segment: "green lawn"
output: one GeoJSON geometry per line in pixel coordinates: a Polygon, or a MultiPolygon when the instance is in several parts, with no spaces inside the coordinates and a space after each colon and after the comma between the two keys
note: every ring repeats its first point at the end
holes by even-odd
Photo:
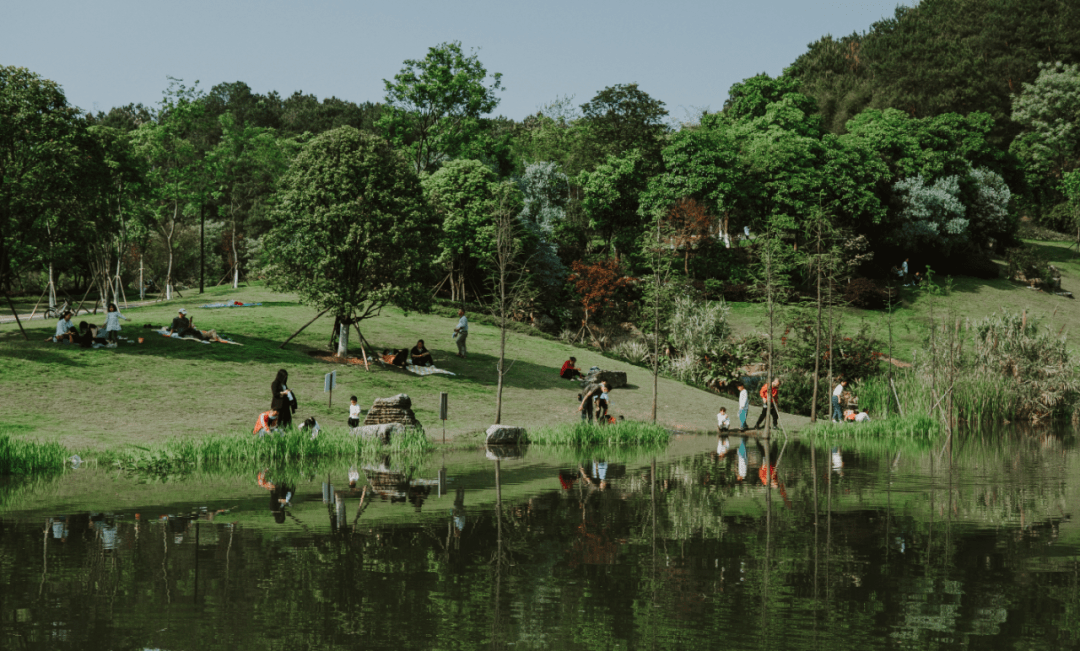
{"type": "MultiPolygon", "coordinates": [[[[952,284],[950,294],[935,299],[934,313],[937,318],[953,313],[961,318],[979,319],[1003,308],[1018,312],[1024,310],[1030,315],[1039,318],[1055,331],[1080,323],[1080,301],[1029,289],[1025,286],[1005,279],[1007,265],[999,261],[1001,277],[994,280],[960,277],[951,278],[952,284]]],[[[923,293],[913,288],[901,288],[901,304],[894,309],[893,320],[894,358],[910,362],[915,351],[923,347],[928,333],[930,301],[923,293]]],[[[1026,241],[1028,245],[1039,249],[1062,273],[1062,288],[1080,295],[1080,258],[1075,257],[1069,242],[1026,241]]],[[[842,334],[854,333],[865,323],[872,334],[887,344],[888,338],[887,311],[842,308],[842,334]]],[[[732,303],[731,321],[736,336],[765,331],[764,310],[760,304],[746,303],[732,303]]],[[[1070,349],[1073,355],[1080,355],[1080,340],[1070,339],[1070,349]]],[[[944,285],[949,278],[937,277],[937,281],[944,285]]]]}
{"type": "MultiPolygon", "coordinates": [[[[146,336],[145,344],[123,344],[117,349],[83,349],[44,342],[55,324],[38,319],[26,324],[31,341],[25,343],[14,324],[4,324],[0,330],[0,390],[10,398],[0,419],[0,427],[18,435],[61,442],[73,449],[101,450],[123,445],[159,442],[168,438],[250,430],[258,414],[269,407],[270,385],[278,368],[286,368],[300,404],[297,418],[315,415],[324,425],[345,423],[349,394],[356,394],[363,409],[371,406],[373,399],[403,392],[411,396],[418,419],[437,441],[442,435],[437,415],[439,392],[449,392],[448,440],[473,441],[494,419],[498,330],[478,323],[471,326],[468,361],[454,357],[451,336],[456,320],[434,315],[408,315],[392,309],[362,325],[366,337],[377,347],[408,347],[422,337],[434,353],[436,364],[458,375],[418,377],[401,370],[330,364],[312,358],[308,352],[326,348],[333,320],[324,316],[281,351],[277,346],[316,313],[287,296],[254,285],[234,291],[226,287],[209,289],[202,297],[188,290],[183,299],[125,311],[132,321],[123,323],[125,337],[146,336]],[[213,328],[245,345],[234,346],[173,340],[149,333],[142,324],[167,325],[178,308],[187,307],[199,328],[213,328]],[[226,300],[263,302],[263,307],[200,309],[197,305],[226,300]],[[337,368],[339,381],[330,410],[323,389],[323,375],[337,368]]],[[[562,362],[572,354],[585,369],[593,365],[628,372],[630,387],[614,391],[612,412],[630,419],[648,419],[651,402],[651,373],[641,368],[603,358],[595,352],[538,337],[510,333],[508,358],[515,361],[504,394],[503,423],[530,427],[576,420],[577,386],[556,376],[562,362]]],[[[658,415],[663,425],[690,430],[713,430],[719,405],[733,412],[734,402],[677,382],[661,379],[658,415]]],[[[807,420],[792,416],[785,423],[795,429],[807,420]]]]}

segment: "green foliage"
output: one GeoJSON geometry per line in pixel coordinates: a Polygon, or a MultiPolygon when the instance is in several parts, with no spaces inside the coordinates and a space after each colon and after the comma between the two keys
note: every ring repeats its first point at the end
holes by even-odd
{"type": "Polygon", "coordinates": [[[418,456],[431,450],[434,446],[423,430],[409,429],[401,437],[392,437],[388,445],[374,438],[364,438],[353,434],[346,428],[323,429],[314,440],[304,430],[290,429],[283,433],[259,437],[245,432],[201,438],[174,439],[149,447],[133,447],[112,453],[110,462],[124,471],[157,474],[170,473],[207,467],[261,466],[279,464],[304,464],[327,458],[346,458],[361,462],[377,462],[390,453],[418,456]]]}
{"type": "Polygon", "coordinates": [[[424,201],[420,183],[407,162],[382,139],[349,127],[342,127],[316,137],[303,148],[282,180],[280,194],[272,215],[275,225],[266,237],[266,246],[271,262],[268,274],[270,286],[280,291],[295,291],[304,303],[347,320],[368,318],[390,303],[406,310],[423,309],[429,301],[432,263],[439,230],[437,218],[424,201]]]}
{"type": "Polygon", "coordinates": [[[499,101],[495,93],[501,89],[501,73],[491,74],[491,83],[487,82],[488,73],[476,54],[464,55],[460,42],[453,41],[430,48],[423,60],[406,60],[402,69],[392,81],[384,80],[387,106],[377,125],[397,147],[406,153],[416,172],[430,170],[442,161],[453,158],[479,130],[479,117],[494,111],[499,101]]]}
{"type": "Polygon", "coordinates": [[[1012,143],[1011,148],[1026,164],[1029,178],[1034,184],[1040,184],[1043,179],[1057,178],[1080,165],[1080,64],[1066,65],[1059,62],[1039,64],[1039,74],[1033,83],[1024,83],[1020,94],[1014,97],[1012,118],[1023,130],[1012,143]]]}
{"type": "Polygon", "coordinates": [[[529,443],[553,448],[557,450],[573,450],[584,458],[612,458],[616,455],[625,455],[627,448],[632,448],[635,455],[639,452],[643,454],[659,452],[666,448],[671,435],[669,431],[655,424],[627,420],[605,425],[581,422],[563,425],[542,427],[529,431],[528,438],[529,443]]]}
{"type": "Polygon", "coordinates": [[[55,442],[48,442],[42,443],[13,437],[10,433],[0,430],[0,476],[11,475],[23,475],[62,470],[70,452],[62,445],[55,442]]]}
{"type": "Polygon", "coordinates": [[[50,239],[49,232],[56,232],[58,205],[77,196],[77,177],[73,163],[78,162],[78,140],[82,127],[75,108],[69,105],[59,85],[23,68],[0,65],[0,288],[6,289],[17,269],[40,255],[50,239]],[[53,217],[51,225],[46,222],[51,213],[53,217]]]}
{"type": "Polygon", "coordinates": [[[676,349],[685,355],[695,358],[701,358],[723,349],[726,340],[732,331],[726,319],[731,309],[722,301],[698,301],[683,294],[675,299],[674,311],[667,325],[669,339],[676,349]]]}
{"type": "Polygon", "coordinates": [[[922,413],[903,417],[898,416],[886,419],[876,419],[868,422],[838,423],[822,420],[799,432],[800,439],[807,440],[820,449],[838,447],[868,453],[878,450],[893,452],[900,451],[915,453],[931,452],[940,438],[942,427],[938,420],[922,413]]]}
{"type": "Polygon", "coordinates": [[[586,137],[595,160],[613,156],[622,157],[635,149],[640,153],[648,169],[652,170],[658,162],[662,139],[667,130],[663,120],[668,114],[663,102],[653,98],[639,88],[636,83],[615,85],[604,89],[581,107],[586,137]]]}
{"type": "Polygon", "coordinates": [[[582,187],[582,205],[589,218],[589,227],[599,232],[609,246],[614,246],[616,252],[629,251],[642,229],[642,222],[638,211],[641,192],[645,190],[648,179],[646,164],[641,152],[635,149],[620,155],[611,155],[591,172],[583,172],[578,180],[582,187]]]}

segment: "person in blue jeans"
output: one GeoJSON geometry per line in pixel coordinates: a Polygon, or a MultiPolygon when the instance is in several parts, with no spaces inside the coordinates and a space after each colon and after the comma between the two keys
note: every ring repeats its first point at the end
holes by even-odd
{"type": "Polygon", "coordinates": [[[832,409],[832,418],[833,422],[840,422],[843,420],[843,416],[840,405],[840,399],[844,390],[848,383],[846,380],[841,380],[833,391],[831,399],[832,409]]]}
{"type": "Polygon", "coordinates": [[[739,406],[738,417],[740,424],[740,431],[747,431],[747,419],[749,407],[749,401],[748,392],[743,383],[739,383],[737,387],[739,391],[739,406]]]}

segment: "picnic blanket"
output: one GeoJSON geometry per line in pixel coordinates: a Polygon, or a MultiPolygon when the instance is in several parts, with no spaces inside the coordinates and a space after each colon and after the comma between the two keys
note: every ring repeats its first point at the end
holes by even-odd
{"type": "Polygon", "coordinates": [[[189,336],[185,337],[181,337],[177,335],[171,335],[166,327],[153,331],[159,334],[170,338],[190,341],[194,341],[206,344],[215,343],[226,343],[234,345],[242,345],[244,344],[234,341],[222,336],[219,334],[218,336],[221,341],[215,342],[204,340],[189,336]]]}
{"type": "Polygon", "coordinates": [[[452,376],[456,374],[447,370],[438,368],[433,366],[420,366],[409,364],[404,367],[409,371],[420,376],[426,376],[434,374],[446,374],[452,376]]]}
{"type": "Polygon", "coordinates": [[[213,308],[236,307],[244,307],[261,306],[262,302],[246,303],[238,301],[234,301],[232,302],[214,303],[201,305],[200,308],[213,308]]]}

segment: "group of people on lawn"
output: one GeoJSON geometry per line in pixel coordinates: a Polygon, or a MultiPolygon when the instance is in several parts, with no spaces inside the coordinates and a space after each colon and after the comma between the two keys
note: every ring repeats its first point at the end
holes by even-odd
{"type": "Polygon", "coordinates": [[[83,348],[98,347],[116,347],[120,329],[119,319],[130,320],[119,313],[117,306],[113,303],[108,303],[104,329],[97,325],[82,321],[77,326],[72,322],[73,312],[69,310],[65,311],[57,323],[54,335],[46,340],[67,344],[77,344],[83,348]]]}
{"type": "MultiPolygon", "coordinates": [[[[845,379],[841,379],[834,389],[831,398],[832,413],[831,417],[833,422],[865,422],[870,420],[868,409],[864,409],[860,412],[855,409],[841,410],[841,400],[849,382],[845,379]]],[[[770,383],[763,384],[758,393],[764,405],[757,421],[752,429],[760,429],[766,418],[771,414],[773,428],[778,427],[778,411],[776,406],[781,380],[777,378],[770,383]]],[[[739,431],[748,431],[747,420],[749,408],[749,394],[744,383],[740,382],[737,386],[739,393],[739,410],[738,415],[740,426],[739,431]]],[[[719,430],[726,430],[731,428],[731,422],[725,408],[721,407],[717,416],[719,430]]]]}

